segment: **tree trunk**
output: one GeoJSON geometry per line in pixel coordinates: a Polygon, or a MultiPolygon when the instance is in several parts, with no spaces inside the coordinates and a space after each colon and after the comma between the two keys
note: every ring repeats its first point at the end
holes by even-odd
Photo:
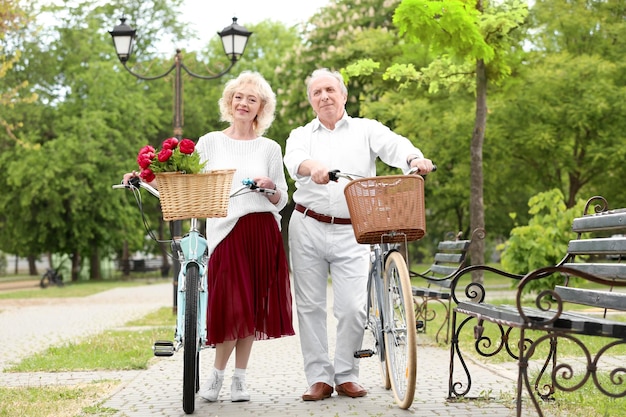
{"type": "Polygon", "coordinates": [[[71,282],[77,282],[79,278],[81,258],[80,255],[81,254],[77,251],[71,255],[71,282]]]}
{"type": "Polygon", "coordinates": [[[121,266],[122,274],[124,278],[125,278],[129,277],[130,273],[130,265],[129,254],[128,241],[124,240],[122,253],[121,266]]]}
{"type": "MultiPolygon", "coordinates": [[[[470,234],[475,229],[480,228],[484,229],[484,210],[483,187],[483,147],[486,123],[487,111],[487,77],[485,64],[483,60],[478,60],[476,67],[476,114],[475,125],[470,146],[471,164],[470,187],[470,234]]],[[[472,265],[484,264],[484,239],[477,239],[472,245],[470,249],[470,257],[472,265]]],[[[471,279],[475,282],[483,282],[483,276],[482,271],[474,271],[471,279]]]]}
{"type": "Polygon", "coordinates": [[[29,275],[33,276],[37,276],[39,275],[37,269],[36,263],[36,259],[37,257],[33,255],[30,255],[27,257],[29,269],[29,275]]]}
{"type": "Polygon", "coordinates": [[[101,272],[99,252],[97,245],[93,245],[92,252],[90,259],[90,280],[101,280],[102,276],[101,277],[101,272]]]}
{"type": "MultiPolygon", "coordinates": [[[[163,245],[159,243],[159,248],[161,252],[162,261],[161,272],[161,277],[168,277],[170,274],[170,270],[171,268],[168,253],[168,249],[163,245]]],[[[160,218],[159,225],[159,240],[165,240],[164,233],[164,221],[160,218]]],[[[204,230],[202,227],[200,230],[204,230]]],[[[176,281],[176,278],[173,279],[176,281]]]]}

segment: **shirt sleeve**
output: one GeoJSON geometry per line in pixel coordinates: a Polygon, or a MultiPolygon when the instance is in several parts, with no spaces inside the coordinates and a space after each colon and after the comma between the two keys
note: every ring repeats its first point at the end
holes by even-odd
{"type": "Polygon", "coordinates": [[[290,177],[296,181],[305,181],[310,180],[310,177],[304,177],[297,174],[300,165],[304,161],[312,158],[310,154],[310,142],[312,134],[311,130],[313,130],[310,123],[305,126],[292,130],[286,142],[286,147],[284,159],[284,164],[290,177]]]}
{"type": "Polygon", "coordinates": [[[391,166],[402,169],[406,173],[409,169],[406,158],[410,155],[416,155],[423,159],[423,154],[420,149],[414,146],[409,139],[394,132],[386,126],[376,120],[366,119],[362,119],[368,124],[367,129],[370,139],[370,146],[372,150],[382,161],[391,166]]]}

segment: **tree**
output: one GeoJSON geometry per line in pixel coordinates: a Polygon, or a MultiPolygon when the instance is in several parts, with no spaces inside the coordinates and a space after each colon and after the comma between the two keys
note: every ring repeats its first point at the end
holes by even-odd
{"type": "MultiPolygon", "coordinates": [[[[99,278],[98,260],[121,248],[123,240],[130,239],[134,247],[143,247],[143,227],[134,205],[128,204],[125,194],[111,189],[110,185],[119,181],[121,174],[134,167],[136,151],[148,141],[164,139],[159,134],[164,118],[171,119],[171,100],[164,104],[161,89],[146,90],[142,83],[129,79],[127,73],[115,69],[115,58],[109,35],[101,30],[115,5],[100,7],[86,2],[68,14],[66,10],[60,13],[57,26],[42,28],[44,43],[34,36],[22,45],[29,53],[28,65],[15,72],[16,79],[27,79],[33,92],[39,92],[40,101],[16,106],[10,117],[17,121],[28,121],[19,132],[19,140],[29,146],[9,146],[0,156],[0,162],[7,173],[0,180],[6,194],[0,195],[0,206],[8,218],[19,218],[20,222],[12,222],[0,232],[3,249],[8,242],[32,254],[51,252],[72,255],[72,280],[76,280],[85,259],[90,259],[90,277],[99,278]]],[[[127,7],[142,7],[142,2],[127,3],[127,7]]],[[[159,12],[154,7],[146,13],[159,12]]]]}
{"type": "Polygon", "coordinates": [[[558,188],[563,193],[567,207],[573,207],[583,191],[585,199],[596,194],[604,195],[613,204],[619,205],[625,202],[624,195],[618,191],[626,186],[624,160],[626,152],[623,146],[626,121],[626,104],[623,98],[626,94],[625,65],[622,58],[626,52],[624,16],[626,5],[621,1],[538,1],[530,12],[529,51],[523,64],[518,67],[518,79],[515,84],[507,87],[506,100],[492,115],[494,122],[502,127],[498,130],[515,159],[514,166],[524,167],[528,182],[537,184],[534,191],[558,188]]]}
{"type": "MultiPolygon", "coordinates": [[[[510,74],[509,60],[520,40],[514,36],[515,30],[523,23],[527,13],[527,4],[517,0],[495,4],[489,4],[483,1],[457,0],[432,1],[426,0],[403,0],[395,11],[394,22],[408,44],[427,44],[438,58],[419,70],[412,64],[400,63],[392,65],[385,71],[383,78],[396,80],[403,85],[414,83],[428,86],[430,93],[436,93],[442,88],[453,90],[473,86],[475,93],[475,119],[470,148],[471,169],[470,176],[470,229],[484,228],[483,177],[483,146],[487,115],[487,82],[499,83],[510,74]]],[[[472,264],[484,264],[484,242],[480,240],[471,250],[472,264]]],[[[478,274],[473,279],[482,279],[478,274]]]]}

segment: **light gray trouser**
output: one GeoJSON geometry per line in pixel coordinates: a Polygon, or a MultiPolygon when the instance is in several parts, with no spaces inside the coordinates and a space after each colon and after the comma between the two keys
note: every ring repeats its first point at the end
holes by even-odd
{"type": "Polygon", "coordinates": [[[358,382],[358,359],[354,359],[354,352],[362,347],[366,317],[367,284],[370,253],[369,245],[357,244],[351,225],[340,225],[323,223],[295,211],[290,219],[289,232],[289,239],[291,262],[294,279],[295,297],[299,323],[299,333],[306,377],[309,386],[317,382],[324,382],[330,385],[348,382],[358,382]],[[333,364],[330,358],[327,331],[327,294],[329,272],[332,280],[333,300],[332,306],[334,315],[337,321],[337,333],[333,364]]]}

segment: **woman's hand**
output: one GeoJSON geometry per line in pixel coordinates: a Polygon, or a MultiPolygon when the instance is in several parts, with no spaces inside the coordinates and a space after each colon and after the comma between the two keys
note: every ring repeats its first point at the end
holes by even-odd
{"type": "Polygon", "coordinates": [[[264,176],[256,177],[253,180],[259,188],[263,188],[269,190],[274,190],[275,192],[271,194],[264,193],[269,200],[272,204],[277,204],[280,200],[280,190],[278,190],[276,185],[272,179],[264,176]]]}
{"type": "Polygon", "coordinates": [[[139,175],[140,174],[135,171],[131,171],[133,172],[125,173],[123,177],[122,184],[124,184],[126,187],[129,183],[130,179],[134,177],[138,177],[139,175]]]}

